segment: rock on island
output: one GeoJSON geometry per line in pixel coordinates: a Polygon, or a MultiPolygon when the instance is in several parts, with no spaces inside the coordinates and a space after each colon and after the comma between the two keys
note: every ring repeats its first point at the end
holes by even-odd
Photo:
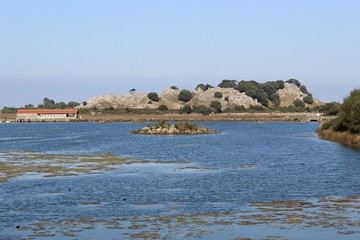
{"type": "Polygon", "coordinates": [[[131,133],[136,134],[145,134],[164,135],[183,135],[204,134],[214,134],[219,133],[219,131],[202,127],[189,123],[184,123],[170,124],[164,121],[160,121],[160,122],[154,125],[149,125],[139,130],[135,130],[131,131],[131,133]]]}

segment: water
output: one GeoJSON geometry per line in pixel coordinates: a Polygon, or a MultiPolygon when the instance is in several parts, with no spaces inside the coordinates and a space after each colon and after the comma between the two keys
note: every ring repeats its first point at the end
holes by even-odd
{"type": "Polygon", "coordinates": [[[250,202],[264,202],[276,200],[299,200],[330,195],[349,196],[360,194],[360,150],[319,139],[315,131],[319,125],[315,123],[268,123],[260,124],[248,122],[204,122],[199,124],[209,128],[220,130],[222,134],[210,135],[178,136],[167,136],[133,135],[128,132],[134,129],[139,129],[147,124],[113,123],[106,124],[92,123],[52,123],[0,124],[0,152],[12,152],[18,150],[30,150],[43,153],[56,154],[94,154],[109,153],[141,160],[151,160],[155,163],[126,166],[119,170],[96,175],[86,175],[71,177],[44,178],[40,177],[20,177],[0,184],[0,235],[13,237],[20,233],[12,231],[17,224],[28,225],[45,218],[53,220],[70,219],[81,217],[109,219],[121,217],[148,216],[164,216],[176,214],[192,214],[200,212],[239,212],[250,202]],[[86,206],[78,203],[98,201],[102,204],[86,206]],[[179,164],[158,164],[162,162],[174,162],[179,164]]]}

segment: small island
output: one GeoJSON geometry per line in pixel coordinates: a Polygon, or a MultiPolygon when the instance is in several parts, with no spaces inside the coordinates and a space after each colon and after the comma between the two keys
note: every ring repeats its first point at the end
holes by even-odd
{"type": "Polygon", "coordinates": [[[184,135],[205,134],[214,134],[219,133],[219,131],[202,127],[189,123],[179,123],[172,125],[168,123],[165,121],[161,121],[154,125],[149,125],[139,130],[135,130],[131,131],[131,133],[136,134],[143,134],[164,135],[184,135]]]}

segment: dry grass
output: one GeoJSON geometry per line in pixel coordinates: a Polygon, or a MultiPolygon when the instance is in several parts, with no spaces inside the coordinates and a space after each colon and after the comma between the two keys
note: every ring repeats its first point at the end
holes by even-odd
{"type": "Polygon", "coordinates": [[[318,129],[317,132],[321,139],[328,140],[338,142],[346,145],[360,148],[360,135],[350,134],[352,133],[346,132],[337,132],[332,130],[326,129],[328,130],[318,129]]]}
{"type": "Polygon", "coordinates": [[[211,114],[206,116],[199,114],[184,114],[171,113],[167,114],[103,114],[99,115],[81,114],[81,121],[113,122],[138,122],[161,121],[161,120],[168,121],[308,121],[309,117],[313,117],[315,113],[231,113],[211,114]]]}

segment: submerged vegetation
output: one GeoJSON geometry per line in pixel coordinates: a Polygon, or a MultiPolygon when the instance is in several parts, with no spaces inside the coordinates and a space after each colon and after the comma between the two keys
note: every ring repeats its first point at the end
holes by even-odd
{"type": "Polygon", "coordinates": [[[198,126],[194,124],[188,123],[179,123],[172,125],[168,123],[165,121],[159,121],[157,124],[153,125],[148,125],[148,126],[138,130],[134,130],[130,133],[137,134],[143,134],[164,135],[183,135],[202,134],[212,134],[219,133],[219,131],[206,128],[198,126]]]}
{"type": "Polygon", "coordinates": [[[356,89],[351,92],[349,96],[345,98],[343,103],[339,109],[339,115],[337,118],[330,121],[322,125],[320,129],[317,131],[321,138],[334,141],[340,142],[349,145],[353,146],[360,147],[360,89],[356,89]]]}
{"type": "MultiPolygon", "coordinates": [[[[269,231],[260,232],[261,239],[288,239],[289,231],[294,229],[311,230],[313,234],[317,234],[316,229],[333,229],[338,237],[349,235],[355,236],[360,233],[359,229],[360,225],[355,213],[359,210],[360,196],[352,196],[344,198],[338,198],[327,196],[310,201],[306,200],[255,202],[249,203],[247,211],[233,212],[216,212],[180,213],[163,216],[151,216],[147,215],[107,219],[101,218],[81,217],[56,220],[42,219],[34,223],[19,227],[23,230],[31,232],[30,237],[46,237],[50,238],[56,236],[77,237],[81,236],[81,232],[94,231],[101,233],[105,231],[130,239],[185,239],[203,238],[221,233],[226,236],[226,232],[234,237],[230,239],[250,239],[254,233],[244,232],[240,235],[234,235],[232,230],[250,227],[271,226],[272,230],[276,229],[277,235],[273,236],[267,235],[269,231]]],[[[130,207],[145,206],[149,208],[160,206],[159,203],[133,203],[130,207]]],[[[90,202],[79,202],[82,206],[102,204],[100,200],[90,202]]],[[[171,210],[175,212],[183,206],[184,202],[176,202],[171,210]]]]}

